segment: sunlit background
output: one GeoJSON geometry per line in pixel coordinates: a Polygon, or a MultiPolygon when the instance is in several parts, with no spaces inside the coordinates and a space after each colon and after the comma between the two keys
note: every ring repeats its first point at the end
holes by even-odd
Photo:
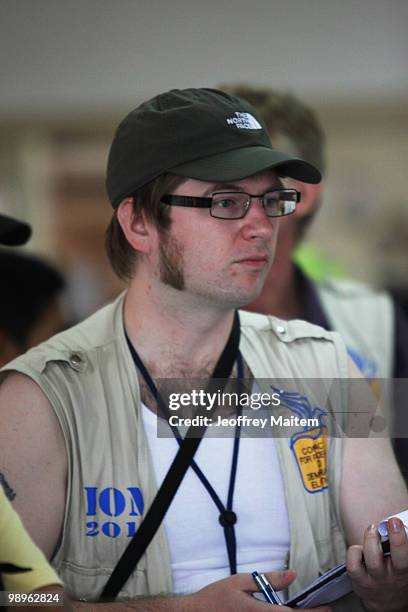
{"type": "Polygon", "coordinates": [[[26,250],[47,255],[65,272],[69,283],[64,305],[70,322],[83,317],[120,291],[121,286],[110,271],[103,249],[104,232],[112,213],[104,191],[104,175],[107,153],[113,130],[123,115],[149,96],[174,87],[214,86],[219,83],[242,82],[290,90],[316,109],[327,133],[329,167],[323,206],[306,239],[352,277],[391,287],[408,287],[408,75],[408,3],[404,0],[228,0],[115,0],[0,0],[0,210],[29,221],[35,233],[26,250]]]}

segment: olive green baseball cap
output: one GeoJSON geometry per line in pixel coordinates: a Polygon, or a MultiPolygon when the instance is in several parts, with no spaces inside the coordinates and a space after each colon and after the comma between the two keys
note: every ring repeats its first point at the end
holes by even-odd
{"type": "Polygon", "coordinates": [[[116,130],[108,158],[106,183],[108,196],[114,207],[141,187],[164,173],[169,173],[210,182],[226,182],[237,181],[269,168],[276,168],[280,175],[310,183],[318,183],[321,179],[320,171],[313,165],[301,159],[274,149],[271,144],[265,125],[250,103],[240,98],[215,89],[203,88],[182,90],[174,89],[159,95],[143,103],[125,117],[116,130]]]}

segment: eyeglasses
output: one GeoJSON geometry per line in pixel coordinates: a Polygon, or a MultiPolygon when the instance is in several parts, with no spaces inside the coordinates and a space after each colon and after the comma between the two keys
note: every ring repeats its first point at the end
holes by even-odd
{"type": "Polygon", "coordinates": [[[206,208],[210,208],[210,215],[216,218],[229,220],[234,219],[240,219],[244,217],[248,211],[253,198],[260,200],[267,216],[270,217],[280,217],[288,215],[295,211],[301,195],[296,189],[276,189],[261,195],[253,195],[242,192],[219,192],[213,193],[211,197],[199,197],[167,194],[161,197],[161,201],[166,204],[174,206],[206,208]]]}

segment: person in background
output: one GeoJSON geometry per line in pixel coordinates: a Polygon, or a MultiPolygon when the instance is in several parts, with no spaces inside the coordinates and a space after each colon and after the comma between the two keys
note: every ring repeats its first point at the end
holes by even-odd
{"type": "Polygon", "coordinates": [[[32,232],[31,227],[26,223],[10,217],[4,214],[0,214],[0,245],[9,246],[20,246],[26,243],[31,236],[32,232]]]}
{"type": "Polygon", "coordinates": [[[60,295],[65,286],[64,278],[55,267],[43,259],[36,256],[0,249],[0,277],[2,281],[3,290],[0,305],[0,367],[30,348],[42,342],[63,329],[64,323],[63,315],[59,300],[60,295]]]}
{"type": "MultiPolygon", "coordinates": [[[[320,184],[308,184],[291,180],[292,184],[301,192],[301,200],[294,214],[282,220],[280,229],[276,256],[261,293],[246,309],[251,311],[274,315],[286,320],[297,318],[340,332],[347,345],[348,353],[362,373],[369,379],[379,379],[408,378],[408,321],[401,308],[388,293],[363,283],[348,279],[336,278],[314,281],[295,261],[295,252],[323,202],[324,179],[320,184]]],[[[315,111],[291,93],[264,87],[254,87],[244,84],[222,84],[220,88],[248,100],[257,110],[265,122],[273,145],[309,161],[320,169],[324,178],[326,171],[325,138],[324,132],[315,111]]],[[[396,383],[394,399],[395,412],[391,417],[394,422],[394,431],[407,433],[406,400],[403,386],[396,383]]],[[[408,441],[406,437],[394,439],[394,450],[403,475],[408,483],[408,441]]]]}
{"type": "MultiPolygon", "coordinates": [[[[19,516],[7,498],[3,488],[0,484],[0,598],[4,592],[10,592],[18,594],[13,600],[9,600],[10,604],[14,601],[25,609],[24,600],[18,596],[30,593],[36,597],[39,604],[49,602],[49,606],[39,606],[41,610],[61,610],[61,604],[64,600],[62,583],[55,571],[47,561],[43,553],[33,542],[23,525],[19,516]]],[[[69,609],[69,602],[65,599],[64,611],[69,609]]],[[[6,605],[7,600],[0,602],[6,605]]]]}
{"type": "MultiPolygon", "coordinates": [[[[0,592],[15,592],[19,595],[29,593],[38,598],[38,602],[46,600],[51,604],[46,606],[37,605],[36,610],[62,610],[56,603],[62,601],[63,593],[62,583],[55,571],[49,564],[41,550],[34,544],[23,525],[19,516],[13,508],[8,498],[13,499],[14,494],[0,472],[0,592]]],[[[25,223],[0,214],[0,244],[6,246],[20,246],[28,240],[31,234],[31,227],[25,223]]],[[[6,253],[1,252],[3,288],[10,289],[10,277],[9,272],[3,264],[8,259],[2,257],[6,253]]],[[[2,341],[4,336],[0,335],[0,352],[3,352],[2,341]]],[[[19,609],[30,609],[25,607],[21,598],[19,609]]],[[[6,298],[3,291],[1,302],[2,308],[6,298]]],[[[64,610],[70,610],[67,599],[64,605],[64,610]]],[[[2,603],[6,605],[6,599],[2,603]]]]}

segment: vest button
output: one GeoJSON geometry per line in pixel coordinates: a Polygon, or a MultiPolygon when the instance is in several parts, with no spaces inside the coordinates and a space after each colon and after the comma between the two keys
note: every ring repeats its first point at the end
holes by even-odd
{"type": "Polygon", "coordinates": [[[84,361],[82,355],[78,352],[74,352],[70,354],[69,358],[69,362],[72,368],[77,371],[80,371],[84,369],[84,361]]]}

